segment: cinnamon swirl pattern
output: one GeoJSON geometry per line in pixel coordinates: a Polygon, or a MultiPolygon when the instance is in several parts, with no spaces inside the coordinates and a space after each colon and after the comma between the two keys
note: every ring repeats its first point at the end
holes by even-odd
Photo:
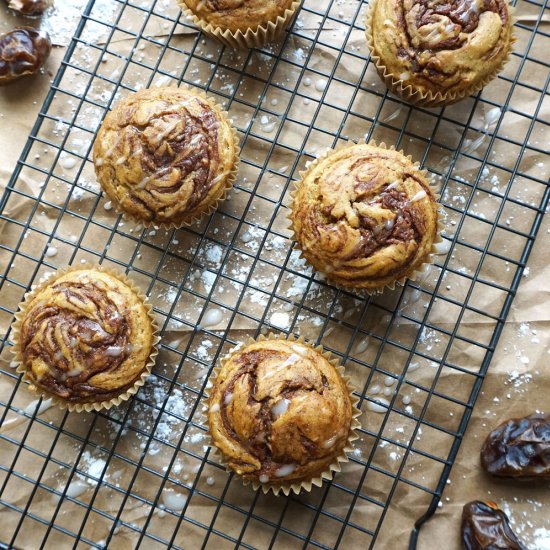
{"type": "Polygon", "coordinates": [[[446,2],[435,0],[373,0],[367,14],[367,38],[378,72],[391,90],[412,103],[430,106],[437,106],[450,104],[478,91],[492,79],[502,68],[508,57],[513,42],[511,18],[506,0],[453,0],[446,2]]]}
{"type": "Polygon", "coordinates": [[[156,88],[141,91],[118,103],[112,112],[108,114],[97,136],[94,147],[94,161],[97,177],[104,191],[117,208],[138,221],[176,227],[188,223],[213,209],[235,179],[237,160],[237,138],[225,114],[209,100],[190,89],[156,88]]]}
{"type": "Polygon", "coordinates": [[[186,16],[205,32],[231,47],[244,48],[259,47],[276,39],[289,24],[300,5],[300,0],[178,0],[186,16]]]}
{"type": "Polygon", "coordinates": [[[323,477],[332,478],[331,470],[339,469],[338,462],[346,460],[344,451],[349,450],[349,442],[355,438],[352,430],[358,425],[356,418],[359,414],[351,403],[349,390],[339,371],[324,354],[302,342],[279,339],[263,339],[236,350],[224,360],[212,383],[209,400],[208,421],[212,441],[221,453],[228,467],[242,477],[268,489],[298,492],[303,486],[311,488],[311,483],[320,485],[323,477]]]}
{"type": "Polygon", "coordinates": [[[357,144],[330,152],[313,163],[302,176],[293,198],[291,220],[294,237],[303,255],[312,266],[337,284],[345,287],[375,291],[411,276],[423,263],[427,262],[434,243],[438,237],[438,207],[433,193],[422,171],[410,159],[399,152],[370,144],[357,144]]]}
{"type": "Polygon", "coordinates": [[[95,269],[84,269],[68,272],[42,286],[31,295],[23,306],[16,329],[16,348],[21,370],[39,392],[55,398],[65,404],[106,403],[142,384],[151,367],[156,341],[154,324],[147,307],[140,296],[127,284],[113,274],[95,269]]]}

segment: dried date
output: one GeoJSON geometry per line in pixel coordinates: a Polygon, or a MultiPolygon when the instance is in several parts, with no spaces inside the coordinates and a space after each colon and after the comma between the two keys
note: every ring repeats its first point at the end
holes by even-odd
{"type": "Polygon", "coordinates": [[[25,76],[37,73],[48,57],[50,53],[52,45],[49,36],[46,32],[40,31],[30,28],[19,28],[10,32],[0,35],[0,86],[9,84],[25,76]]]}
{"type": "Polygon", "coordinates": [[[41,15],[46,9],[52,5],[52,0],[9,0],[8,7],[22,14],[27,15],[41,15]]]}
{"type": "Polygon", "coordinates": [[[520,542],[515,534],[512,530],[507,515],[492,502],[473,501],[465,505],[463,509],[462,520],[462,542],[465,550],[526,550],[526,547],[520,542]]]}
{"type": "Polygon", "coordinates": [[[508,420],[489,434],[481,450],[481,462],[484,469],[493,476],[525,479],[536,478],[550,478],[550,415],[535,414],[525,418],[508,420]]]}

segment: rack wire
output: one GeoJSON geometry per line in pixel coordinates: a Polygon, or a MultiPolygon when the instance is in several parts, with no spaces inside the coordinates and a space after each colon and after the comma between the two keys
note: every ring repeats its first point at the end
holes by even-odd
{"type": "Polygon", "coordinates": [[[115,0],[106,14],[104,4],[90,0],[0,204],[0,258],[1,388],[0,541],[5,547],[54,546],[131,547],[356,548],[383,546],[393,537],[388,527],[402,517],[414,548],[420,527],[436,510],[549,200],[547,153],[549,67],[542,44],[548,37],[542,26],[545,4],[534,0],[518,2],[517,46],[505,71],[479,95],[447,109],[414,109],[388,94],[375,73],[364,42],[364,1],[305,0],[298,18],[281,43],[256,51],[232,52],[200,34],[181,17],[175,3],[153,0],[115,0]],[[353,378],[364,414],[356,451],[336,479],[305,495],[278,498],[251,491],[227,473],[205,443],[202,413],[207,375],[220,356],[237,343],[265,331],[300,334],[338,354],[353,378]],[[387,142],[418,158],[440,184],[446,213],[445,243],[432,268],[420,280],[373,298],[336,289],[303,265],[292,249],[286,219],[289,191],[301,168],[325,147],[363,138],[387,142]],[[162,329],[162,346],[154,378],[131,402],[117,410],[78,415],[47,408],[47,403],[35,402],[11,367],[10,324],[22,295],[48,271],[84,260],[124,269],[151,298],[162,329]],[[226,106],[240,132],[242,152],[241,174],[231,198],[211,218],[188,229],[166,232],[142,228],[117,217],[96,185],[90,158],[93,137],[103,117],[118,98],[146,86],[184,83],[200,87],[226,106]],[[224,319],[214,326],[204,326],[205,313],[218,308],[224,319]],[[510,127],[520,128],[522,140],[510,135],[510,127]]]}

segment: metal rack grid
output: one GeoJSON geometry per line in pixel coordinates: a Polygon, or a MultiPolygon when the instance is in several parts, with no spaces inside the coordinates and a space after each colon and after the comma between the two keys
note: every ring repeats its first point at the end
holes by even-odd
{"type": "Polygon", "coordinates": [[[549,126],[539,113],[548,97],[549,63],[532,52],[549,35],[540,28],[545,2],[527,1],[517,5],[532,17],[515,25],[519,43],[505,72],[480,95],[448,109],[414,109],[390,96],[376,77],[363,41],[364,2],[305,1],[300,16],[281,44],[250,52],[233,53],[198,34],[182,19],[176,7],[156,0],[116,0],[107,16],[90,0],[0,205],[0,322],[6,327],[0,355],[2,379],[13,391],[0,397],[2,410],[0,484],[1,544],[24,548],[27,534],[40,532],[43,547],[122,544],[187,547],[303,548],[371,547],[389,537],[385,527],[399,515],[397,503],[418,511],[410,546],[414,546],[420,526],[435,512],[550,197],[546,176],[525,159],[547,155],[547,144],[536,140],[549,126]],[[340,356],[357,387],[363,414],[361,436],[345,470],[312,494],[277,498],[252,492],[223,470],[202,441],[204,425],[201,415],[207,373],[220,356],[234,345],[265,330],[303,335],[340,356]],[[307,161],[324,147],[363,137],[392,144],[416,156],[441,184],[446,213],[445,248],[424,278],[381,296],[366,298],[335,289],[300,263],[292,250],[285,221],[288,190],[307,161]],[[162,325],[163,342],[154,380],[125,407],[90,415],[72,415],[35,404],[25,407],[31,398],[10,366],[10,323],[20,298],[46,271],[87,260],[125,269],[151,298],[162,325]],[[94,134],[105,113],[121,95],[152,85],[185,83],[201,87],[226,106],[240,132],[242,151],[241,173],[232,197],[209,219],[188,229],[167,232],[140,228],[115,216],[94,184],[90,153],[94,134]],[[509,116],[526,130],[523,141],[503,134],[509,116]],[[204,314],[214,306],[224,314],[220,325],[202,328],[204,314]],[[518,89],[533,98],[529,114],[515,107],[518,89]],[[166,505],[166,491],[187,495],[176,505],[166,505]],[[523,80],[525,68],[539,67],[539,81],[523,80]],[[375,390],[382,381],[390,388],[386,404],[375,390]],[[476,324],[491,328],[491,338],[482,341],[476,324]],[[184,409],[171,406],[174,394],[181,397],[184,409]],[[160,425],[170,427],[169,435],[158,434],[160,425]],[[85,462],[94,455],[94,468],[85,462]]]}

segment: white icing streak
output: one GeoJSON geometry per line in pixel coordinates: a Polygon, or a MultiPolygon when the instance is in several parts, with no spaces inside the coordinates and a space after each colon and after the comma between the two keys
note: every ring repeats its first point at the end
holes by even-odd
{"type": "Polygon", "coordinates": [[[410,201],[411,203],[420,201],[421,200],[427,196],[427,195],[426,191],[422,190],[418,192],[410,199],[410,201]]]}
{"type": "Polygon", "coordinates": [[[205,326],[213,326],[219,324],[223,318],[223,314],[221,310],[217,309],[212,309],[207,311],[203,318],[202,323],[205,326]]]}
{"type": "Polygon", "coordinates": [[[117,357],[121,355],[123,351],[123,348],[119,346],[110,346],[105,350],[105,354],[110,357],[117,357]]]}
{"type": "Polygon", "coordinates": [[[293,364],[300,360],[300,356],[296,354],[291,354],[289,357],[275,368],[265,374],[265,378],[269,378],[277,375],[280,371],[293,364]]]}
{"type": "Polygon", "coordinates": [[[377,397],[375,402],[367,401],[367,409],[373,412],[378,413],[385,413],[388,409],[390,405],[389,401],[381,397],[377,397]]]}
{"type": "Polygon", "coordinates": [[[169,124],[168,124],[166,128],[151,140],[154,145],[159,145],[161,141],[171,133],[180,123],[180,119],[178,119],[169,124]]]}
{"type": "Polygon", "coordinates": [[[286,413],[288,409],[291,402],[291,401],[285,398],[283,398],[283,399],[277,402],[271,409],[271,411],[275,419],[279,418],[281,416],[286,413]]]}
{"type": "Polygon", "coordinates": [[[444,239],[442,242],[438,243],[435,244],[435,254],[442,255],[447,254],[450,250],[452,242],[444,239]]]}
{"type": "Polygon", "coordinates": [[[66,496],[73,498],[77,498],[83,494],[89,487],[86,483],[79,480],[76,480],[71,482],[67,488],[66,492],[66,496]]]}
{"type": "Polygon", "coordinates": [[[37,406],[40,400],[35,400],[30,403],[24,410],[25,413],[31,415],[36,413],[36,416],[40,415],[51,407],[52,403],[52,399],[43,399],[37,409],[37,406]]]}
{"type": "Polygon", "coordinates": [[[170,490],[164,490],[162,495],[162,499],[165,506],[169,509],[173,511],[180,511],[184,508],[187,501],[187,496],[170,490]]]}
{"type": "Polygon", "coordinates": [[[323,443],[322,446],[324,449],[328,449],[332,448],[335,444],[338,438],[336,435],[335,435],[323,443]]]}
{"type": "Polygon", "coordinates": [[[296,469],[297,465],[295,464],[285,464],[280,467],[275,471],[274,476],[280,478],[285,477],[291,475],[296,469]]]}

